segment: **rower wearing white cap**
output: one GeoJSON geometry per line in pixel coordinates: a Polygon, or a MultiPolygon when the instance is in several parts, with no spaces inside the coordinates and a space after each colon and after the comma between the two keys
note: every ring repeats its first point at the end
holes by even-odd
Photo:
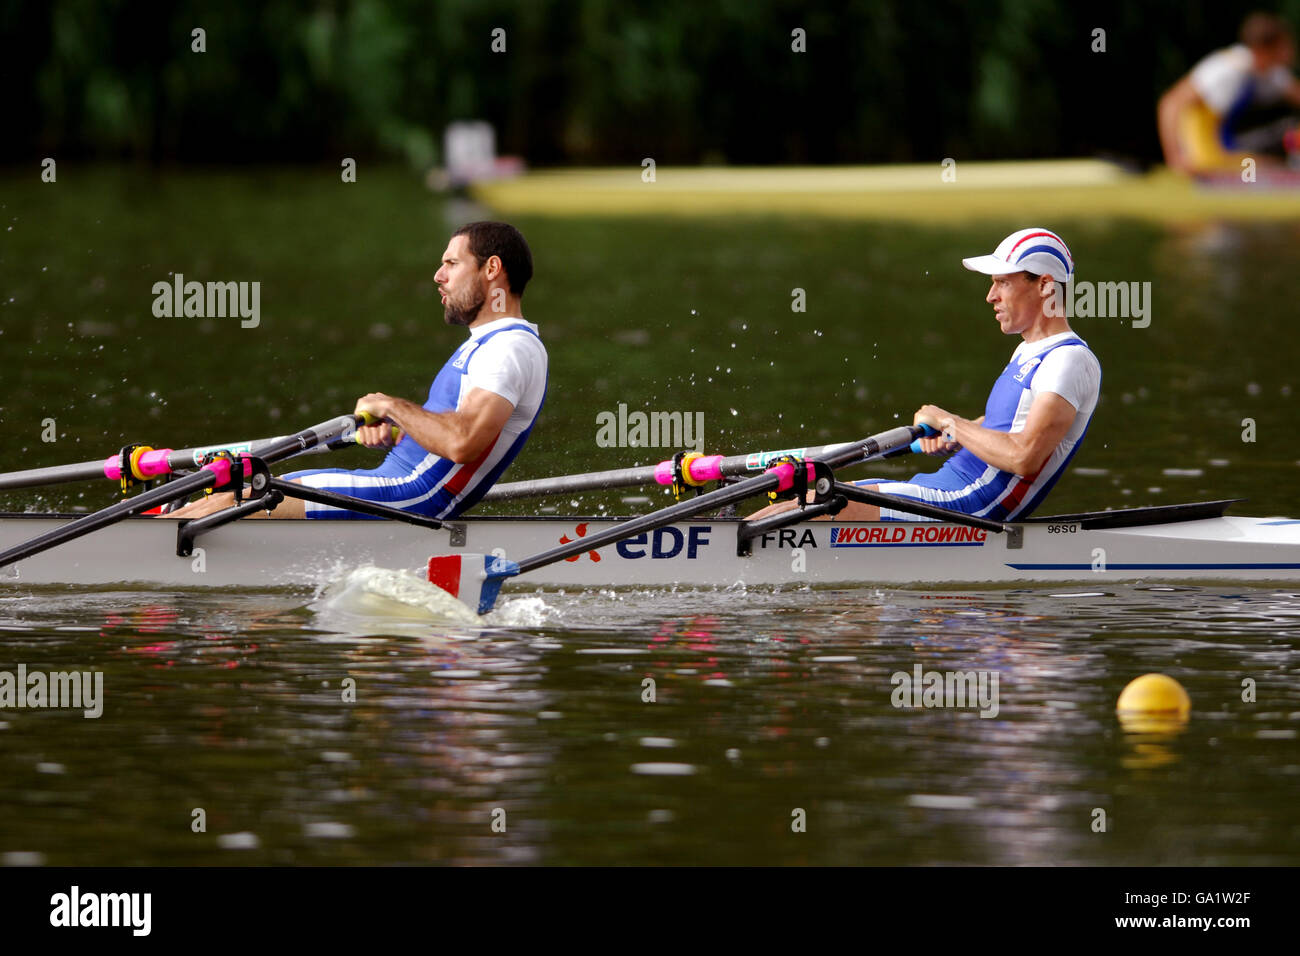
{"type": "MultiPolygon", "coordinates": [[[[991,390],[983,415],[971,420],[929,403],[915,413],[915,424],[926,424],[942,432],[941,437],[922,439],[923,450],[931,454],[953,453],[937,472],[917,474],[904,483],[875,478],[857,483],[886,493],[971,514],[1006,520],[1025,517],[1041,503],[1080,446],[1097,403],[1101,379],[1100,364],[1085,342],[1070,329],[1062,307],[1064,289],[1056,289],[1073,279],[1074,264],[1066,244],[1054,233],[1041,227],[1017,231],[1002,241],[991,255],[962,259],[965,268],[993,276],[986,298],[1003,333],[1023,338],[991,390]]],[[[836,521],[917,520],[914,515],[851,501],[836,517],[836,521]]],[[[757,513],[756,517],[794,507],[794,502],[781,502],[757,513]]]]}

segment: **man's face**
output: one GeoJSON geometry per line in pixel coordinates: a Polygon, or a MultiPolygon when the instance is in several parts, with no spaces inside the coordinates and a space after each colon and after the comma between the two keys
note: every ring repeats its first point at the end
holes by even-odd
{"type": "Polygon", "coordinates": [[[479,311],[487,300],[487,282],[477,261],[470,250],[467,237],[462,234],[452,237],[442,257],[442,262],[434,277],[441,297],[446,324],[468,326],[478,317],[479,311]]]}
{"type": "Polygon", "coordinates": [[[1022,334],[1032,326],[1042,312],[1043,298],[1038,280],[1030,280],[1025,272],[992,277],[991,288],[985,300],[994,307],[995,316],[1004,335],[1022,334]]]}

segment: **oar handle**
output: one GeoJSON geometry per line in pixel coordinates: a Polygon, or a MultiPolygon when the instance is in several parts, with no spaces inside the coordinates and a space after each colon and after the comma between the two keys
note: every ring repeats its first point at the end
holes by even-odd
{"type": "MultiPolygon", "coordinates": [[[[349,444],[361,442],[356,433],[349,438],[344,438],[331,443],[328,447],[345,447],[349,444]]],[[[394,442],[398,439],[401,433],[401,427],[395,424],[390,426],[390,432],[394,442]]],[[[362,425],[383,424],[383,420],[364,421],[362,425]]]]}
{"type": "MultiPolygon", "coordinates": [[[[933,437],[940,433],[931,426],[924,424],[915,427],[923,428],[923,437],[933,437]]],[[[923,453],[921,441],[919,438],[911,443],[908,450],[912,453],[917,454],[923,453]]]]}

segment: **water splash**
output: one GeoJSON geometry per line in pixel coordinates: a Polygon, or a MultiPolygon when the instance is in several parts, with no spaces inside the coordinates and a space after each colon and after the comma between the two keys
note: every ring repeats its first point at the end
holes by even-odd
{"type": "Polygon", "coordinates": [[[474,627],[538,627],[549,622],[555,612],[541,597],[532,596],[504,600],[488,615],[481,616],[443,590],[412,571],[365,565],[342,572],[322,590],[320,597],[310,606],[328,627],[340,626],[351,633],[360,630],[426,629],[430,625],[468,625],[474,627]]]}
{"type": "Polygon", "coordinates": [[[327,586],[311,608],[328,621],[332,618],[349,625],[350,631],[358,624],[369,622],[381,628],[390,628],[396,625],[447,623],[476,625],[482,623],[481,618],[451,595],[408,570],[383,568],[364,564],[347,572],[327,586]]]}
{"type": "Polygon", "coordinates": [[[555,623],[558,616],[556,609],[551,607],[541,597],[522,597],[506,601],[486,616],[485,620],[492,625],[512,627],[538,627],[555,623]]]}

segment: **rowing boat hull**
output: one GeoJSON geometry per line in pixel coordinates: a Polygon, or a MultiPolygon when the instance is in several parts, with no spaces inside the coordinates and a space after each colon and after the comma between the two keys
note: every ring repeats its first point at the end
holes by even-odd
{"type": "MultiPolygon", "coordinates": [[[[1097,529],[1070,520],[1023,523],[1020,545],[1008,536],[956,525],[928,522],[807,522],[753,540],[750,556],[737,556],[737,519],[707,519],[681,522],[532,572],[518,580],[516,587],[700,586],[822,584],[909,586],[948,584],[1103,583],[1125,581],[1300,582],[1300,520],[1227,516],[1143,526],[1097,529]]],[[[474,518],[437,531],[384,521],[242,520],[202,534],[191,557],[177,557],[175,519],[131,518],[0,570],[0,586],[129,584],[153,587],[271,587],[320,585],[361,564],[422,570],[431,554],[464,552],[501,553],[514,559],[601,531],[618,521],[592,518],[474,518]]],[[[0,517],[0,548],[10,547],[73,519],[66,516],[12,515],[0,517]]]]}

